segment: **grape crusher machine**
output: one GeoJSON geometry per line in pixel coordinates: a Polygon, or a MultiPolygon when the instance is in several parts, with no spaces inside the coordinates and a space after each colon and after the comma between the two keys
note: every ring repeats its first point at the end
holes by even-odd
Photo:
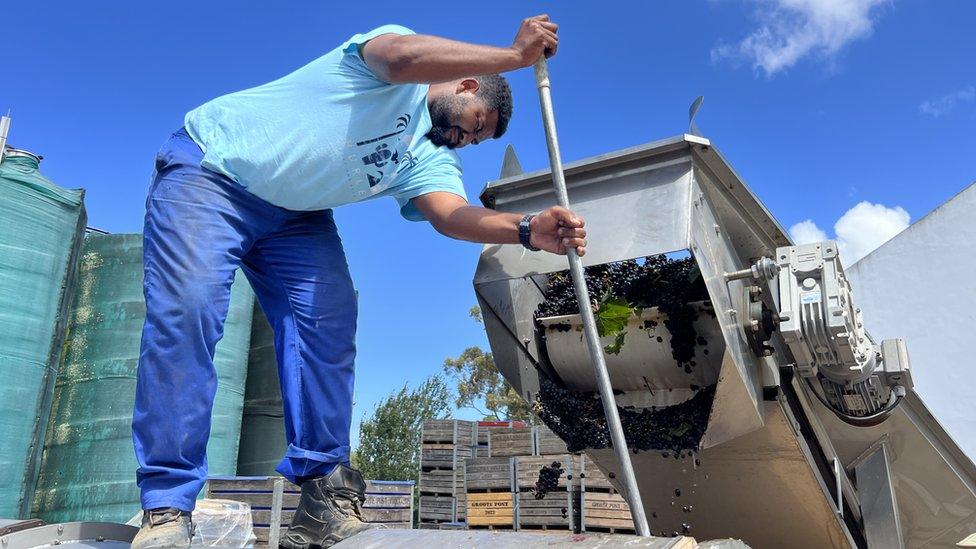
{"type": "MultiPolygon", "coordinates": [[[[675,367],[663,322],[649,338],[641,329],[661,314],[651,308],[632,315],[620,353],[605,356],[618,407],[633,411],[679,404],[709,385],[716,389],[704,435],[693,459],[676,459],[656,450],[631,454],[640,493],[653,533],[689,530],[698,539],[736,537],[756,547],[953,547],[976,531],[976,470],[912,390],[910,363],[903,340],[872,341],[832,241],[794,246],[784,230],[706,138],[688,134],[567,164],[565,174],[572,208],[587,221],[589,243],[583,264],[589,266],[661,254],[685,253],[694,259],[708,294],[694,327],[702,343],[692,372],[675,367]]],[[[484,246],[473,282],[496,365],[521,396],[531,404],[538,398],[541,378],[583,394],[597,391],[576,315],[534,319],[545,296],[549,273],[566,270],[564,257],[528,251],[518,245],[484,246]]],[[[500,179],[489,183],[480,196],[485,206],[501,211],[537,212],[555,203],[550,170],[522,173],[513,151],[508,149],[500,179]]],[[[585,450],[606,474],[621,470],[612,448],[585,450]]]]}

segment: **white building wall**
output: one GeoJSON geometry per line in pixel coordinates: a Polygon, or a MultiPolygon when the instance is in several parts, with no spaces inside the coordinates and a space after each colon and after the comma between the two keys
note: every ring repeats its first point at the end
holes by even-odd
{"type": "Polygon", "coordinates": [[[903,338],[907,343],[916,390],[939,421],[967,455],[976,462],[976,315],[976,184],[973,184],[867,256],[845,270],[853,287],[855,304],[862,309],[867,328],[874,339],[903,338]]]}

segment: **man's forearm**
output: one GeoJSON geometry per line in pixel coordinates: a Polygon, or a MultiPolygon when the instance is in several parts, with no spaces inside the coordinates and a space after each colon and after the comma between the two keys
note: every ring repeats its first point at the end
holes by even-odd
{"type": "MultiPolygon", "coordinates": [[[[428,35],[406,35],[390,37],[384,59],[369,63],[372,66],[382,67],[379,76],[385,80],[395,83],[411,82],[422,83],[442,82],[475,75],[501,73],[517,69],[523,66],[521,54],[512,47],[498,47],[472,44],[428,35]]],[[[366,49],[366,60],[370,62],[370,52],[366,49]]]]}
{"type": "MultiPolygon", "coordinates": [[[[446,192],[432,192],[413,199],[415,206],[440,233],[457,239],[489,244],[519,244],[519,224],[524,215],[516,213],[508,213],[467,205],[462,197],[446,192]]],[[[565,254],[567,248],[575,248],[580,255],[585,254],[586,234],[583,220],[567,209],[553,206],[533,216],[530,222],[530,246],[554,253],[565,254]]]]}
{"type": "Polygon", "coordinates": [[[518,214],[505,213],[474,206],[464,206],[456,209],[445,219],[435,224],[439,232],[453,238],[479,243],[506,244],[519,243],[518,225],[523,215],[518,214]]]}

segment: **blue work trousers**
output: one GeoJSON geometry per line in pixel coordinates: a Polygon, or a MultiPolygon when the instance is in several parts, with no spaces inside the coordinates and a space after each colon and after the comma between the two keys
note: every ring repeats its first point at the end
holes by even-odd
{"type": "Polygon", "coordinates": [[[181,129],[164,144],[156,157],[156,170],[147,197],[144,233],[144,290],[147,314],[142,337],[132,429],[138,464],[137,478],[143,508],[175,507],[190,512],[207,476],[206,452],[217,380],[213,359],[216,343],[221,339],[235,271],[242,268],[273,328],[284,407],[287,450],[277,470],[293,482],[330,472],[336,464],[349,462],[357,300],[331,210],[301,212],[282,209],[250,194],[244,187],[222,175],[201,167],[202,149],[181,129]]]}

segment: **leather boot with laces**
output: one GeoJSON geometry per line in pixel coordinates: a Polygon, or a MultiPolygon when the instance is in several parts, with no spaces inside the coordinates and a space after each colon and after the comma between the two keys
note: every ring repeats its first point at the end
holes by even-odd
{"type": "Polygon", "coordinates": [[[290,526],[280,542],[280,547],[287,549],[306,549],[327,548],[347,538],[366,530],[380,527],[380,525],[365,523],[362,513],[366,485],[360,472],[340,464],[327,476],[302,481],[300,501],[290,526]]]}
{"type": "Polygon", "coordinates": [[[193,532],[190,513],[174,508],[159,508],[144,511],[141,527],[131,544],[131,549],[158,549],[189,548],[193,532]]]}

